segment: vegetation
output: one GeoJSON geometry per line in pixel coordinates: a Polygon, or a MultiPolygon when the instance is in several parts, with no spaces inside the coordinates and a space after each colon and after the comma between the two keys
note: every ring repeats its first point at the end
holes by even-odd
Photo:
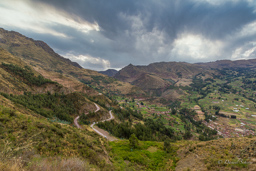
{"type": "Polygon", "coordinates": [[[174,131],[170,128],[166,128],[160,120],[156,121],[155,121],[151,119],[146,119],[144,124],[139,123],[135,125],[132,125],[131,122],[118,123],[112,120],[112,121],[98,123],[99,127],[106,130],[115,136],[120,138],[124,138],[129,139],[132,135],[133,133],[139,140],[148,141],[162,141],[166,139],[168,137],[173,139],[174,141],[176,138],[174,131]]]}
{"type": "Polygon", "coordinates": [[[113,78],[109,78],[94,71],[83,69],[77,64],[63,58],[54,52],[45,43],[33,40],[14,32],[0,30],[4,43],[0,42],[1,47],[0,52],[1,91],[0,102],[5,106],[0,106],[0,170],[90,170],[193,170],[253,170],[255,166],[252,159],[256,157],[255,147],[256,143],[256,138],[252,135],[243,138],[218,139],[217,130],[210,127],[215,124],[219,127],[225,125],[224,130],[231,131],[230,136],[235,137],[241,131],[255,131],[256,93],[256,70],[252,68],[227,68],[208,70],[185,63],[157,63],[145,67],[127,66],[120,75],[129,80],[129,75],[134,77],[134,73],[142,75],[132,83],[144,89],[143,90],[128,83],[121,82],[113,78]],[[97,122],[105,118],[108,110],[112,110],[115,116],[114,120],[98,123],[99,127],[121,139],[111,142],[97,134],[87,125],[93,122],[97,122]],[[80,115],[79,124],[85,124],[81,130],[72,126],[74,117],[80,115]],[[101,106],[101,110],[96,113],[93,102],[101,106]],[[57,83],[43,77],[43,75],[59,82],[57,83]],[[55,90],[56,87],[62,87],[62,91],[55,90]],[[38,69],[42,75],[32,69],[38,69]],[[159,75],[164,72],[165,78],[159,75]],[[232,161],[228,164],[222,161],[232,161]],[[237,162],[240,158],[244,162],[237,162]],[[232,132],[232,127],[237,132],[232,132]]]}
{"type": "Polygon", "coordinates": [[[122,108],[114,108],[113,111],[120,120],[123,121],[126,119],[128,119],[132,116],[137,118],[141,120],[143,119],[143,115],[139,112],[135,110],[134,112],[131,108],[120,109],[122,108]]]}
{"type": "MultiPolygon", "coordinates": [[[[77,161],[81,160],[81,165],[87,165],[87,161],[100,167],[106,167],[106,163],[104,163],[104,154],[101,145],[100,139],[93,133],[84,130],[82,131],[66,125],[50,122],[44,119],[39,119],[29,115],[25,115],[13,110],[0,106],[0,168],[5,168],[13,160],[15,160],[20,157],[21,163],[20,161],[21,166],[33,170],[33,169],[39,160],[44,160],[48,157],[54,157],[58,156],[64,158],[60,161],[77,161]],[[5,163],[2,167],[1,162],[5,163]],[[79,158],[73,160],[74,157],[79,158]]],[[[77,167],[79,166],[74,163],[77,167]]],[[[54,167],[50,165],[49,167],[54,167]]],[[[50,163],[48,162],[44,164],[50,163]]]]}
{"type": "Polygon", "coordinates": [[[139,147],[139,143],[137,138],[135,134],[133,133],[130,137],[129,139],[130,145],[132,148],[138,148],[139,147]]]}
{"type": "Polygon", "coordinates": [[[173,149],[172,148],[170,143],[171,143],[170,139],[166,139],[164,142],[164,150],[168,153],[172,152],[173,149]]]}
{"type": "Polygon", "coordinates": [[[117,170],[174,170],[177,164],[178,160],[176,152],[177,151],[177,147],[176,147],[169,153],[163,150],[163,146],[162,143],[158,142],[143,141],[139,141],[139,147],[137,148],[131,148],[130,144],[128,140],[122,140],[124,141],[111,142],[109,143],[111,150],[110,157],[111,155],[113,159],[113,163],[117,170]]]}
{"type": "Polygon", "coordinates": [[[1,67],[2,67],[6,70],[21,78],[24,82],[30,85],[34,85],[39,86],[49,83],[52,83],[57,84],[57,83],[52,81],[48,79],[46,79],[41,75],[35,76],[30,67],[28,66],[24,66],[26,67],[22,68],[19,66],[11,64],[2,63],[1,67]]]}
{"type": "Polygon", "coordinates": [[[58,119],[67,121],[70,123],[74,122],[73,121],[73,117],[71,116],[78,115],[79,113],[79,109],[80,109],[82,105],[79,101],[84,100],[84,98],[81,94],[77,93],[70,94],[66,95],[57,93],[52,94],[48,92],[47,94],[33,94],[29,92],[25,92],[24,95],[9,95],[4,93],[0,93],[4,96],[17,104],[20,104],[29,109],[45,117],[50,118],[57,117],[58,119]]]}

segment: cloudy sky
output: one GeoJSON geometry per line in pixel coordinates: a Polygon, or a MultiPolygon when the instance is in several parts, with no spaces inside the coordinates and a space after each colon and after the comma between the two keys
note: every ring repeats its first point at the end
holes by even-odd
{"type": "Polygon", "coordinates": [[[226,59],[235,60],[256,58],[256,0],[0,0],[0,27],[9,30],[14,30],[34,39],[43,41],[50,45],[55,51],[65,57],[77,62],[85,68],[96,70],[105,70],[111,68],[121,68],[131,63],[135,65],[146,65],[153,62],[170,61],[183,61],[192,63],[199,62],[205,62],[226,59]]]}

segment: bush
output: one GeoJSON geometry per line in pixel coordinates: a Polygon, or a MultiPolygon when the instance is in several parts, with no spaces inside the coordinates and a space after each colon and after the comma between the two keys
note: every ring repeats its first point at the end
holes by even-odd
{"type": "Polygon", "coordinates": [[[129,139],[130,145],[130,146],[134,148],[138,148],[139,146],[138,138],[137,138],[135,134],[132,134],[129,139]]]}

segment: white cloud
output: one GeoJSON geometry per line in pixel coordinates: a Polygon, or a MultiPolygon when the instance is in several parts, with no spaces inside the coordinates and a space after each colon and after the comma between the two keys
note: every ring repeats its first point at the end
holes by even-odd
{"type": "Polygon", "coordinates": [[[254,22],[252,22],[244,26],[243,27],[243,28],[234,35],[233,34],[231,38],[236,38],[236,39],[244,37],[248,37],[251,36],[256,35],[256,21],[254,22]]]}
{"type": "Polygon", "coordinates": [[[102,70],[103,67],[104,70],[109,69],[110,69],[110,65],[111,67],[109,60],[106,60],[99,57],[95,57],[88,55],[75,55],[71,53],[69,53],[65,55],[61,55],[63,56],[70,59],[70,60],[80,63],[84,68],[88,68],[91,69],[90,67],[96,68],[100,70],[102,70]]]}
{"type": "Polygon", "coordinates": [[[232,51],[230,56],[231,60],[248,59],[255,58],[256,46],[256,42],[254,38],[256,37],[256,21],[254,22],[252,22],[246,25],[240,30],[236,33],[227,37],[226,41],[230,43],[235,42],[233,41],[238,41],[242,42],[242,43],[232,51]],[[247,38],[246,39],[252,38],[251,39],[244,42],[243,39],[247,38]]]}
{"type": "Polygon", "coordinates": [[[174,46],[171,52],[172,56],[177,56],[185,59],[186,58],[191,58],[195,60],[200,59],[198,60],[205,59],[209,59],[214,58],[220,55],[222,50],[223,45],[222,42],[218,41],[212,41],[207,39],[200,35],[186,34],[182,34],[179,38],[174,41],[173,46],[174,46]]]}
{"type": "Polygon", "coordinates": [[[68,14],[64,12],[57,10],[52,7],[41,4],[36,4],[32,1],[28,0],[19,1],[21,0],[10,0],[6,1],[0,1],[0,25],[8,27],[16,27],[28,30],[31,30],[37,33],[43,33],[50,34],[56,36],[64,37],[68,38],[69,36],[57,30],[52,29],[48,26],[62,25],[73,28],[79,31],[86,33],[92,30],[99,31],[99,27],[97,23],[90,23],[83,20],[77,16],[72,16],[72,17],[68,14]]]}
{"type": "Polygon", "coordinates": [[[235,49],[232,54],[231,56],[231,60],[247,59],[255,58],[256,56],[255,51],[256,53],[256,45],[255,47],[256,42],[250,42],[252,43],[248,43],[243,46],[240,47],[235,49]]]}

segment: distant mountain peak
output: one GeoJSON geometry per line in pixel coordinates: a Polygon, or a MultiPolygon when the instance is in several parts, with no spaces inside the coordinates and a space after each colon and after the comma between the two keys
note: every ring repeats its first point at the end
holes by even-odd
{"type": "Polygon", "coordinates": [[[114,77],[115,75],[118,71],[114,69],[109,69],[105,71],[99,71],[99,73],[101,73],[110,77],[114,77]]]}

